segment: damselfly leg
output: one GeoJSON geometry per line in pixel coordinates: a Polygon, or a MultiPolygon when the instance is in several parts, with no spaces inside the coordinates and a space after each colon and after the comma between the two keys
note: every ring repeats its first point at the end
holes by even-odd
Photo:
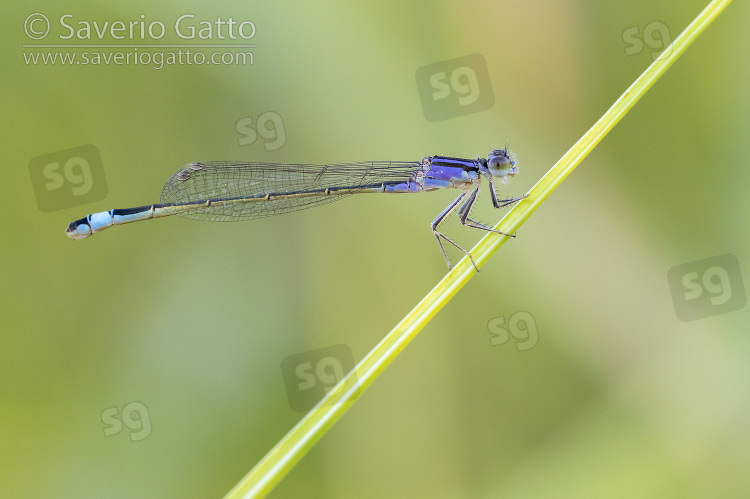
{"type": "MultiPolygon", "coordinates": [[[[476,271],[480,272],[470,252],[459,245],[437,229],[440,224],[458,207],[457,215],[461,224],[465,226],[499,234],[509,237],[515,237],[515,234],[508,234],[494,229],[482,223],[472,219],[469,216],[477,200],[480,189],[478,185],[470,192],[465,191],[434,219],[431,224],[431,228],[437,240],[442,253],[449,269],[453,268],[442,243],[441,238],[454,246],[468,256],[476,271]]],[[[508,199],[498,200],[494,187],[490,181],[490,189],[494,208],[500,208],[511,205],[527,197],[526,195],[508,199]]]]}

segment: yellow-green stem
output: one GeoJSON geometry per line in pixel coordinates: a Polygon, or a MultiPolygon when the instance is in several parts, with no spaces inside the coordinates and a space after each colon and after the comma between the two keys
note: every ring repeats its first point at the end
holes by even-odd
{"type": "MultiPolygon", "coordinates": [[[[274,487],[351,406],[356,399],[387,367],[426,324],[477,272],[466,256],[435,286],[403,320],[332,390],[227,494],[227,498],[262,497],[269,493],[274,487]]],[[[641,75],[594,125],[530,190],[527,198],[516,204],[494,228],[499,231],[513,234],[547,198],[656,81],[718,15],[727,7],[731,0],[713,0],[680,35],[641,75]]],[[[494,233],[487,233],[470,252],[480,269],[508,238],[494,233]]]]}

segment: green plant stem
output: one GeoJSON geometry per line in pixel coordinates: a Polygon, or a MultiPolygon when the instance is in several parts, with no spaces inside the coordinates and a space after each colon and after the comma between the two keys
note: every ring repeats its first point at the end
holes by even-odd
{"type": "MultiPolygon", "coordinates": [[[[372,351],[333,389],[228,493],[227,498],[262,497],[269,493],[274,487],[351,406],[356,399],[385,369],[427,323],[476,273],[468,258],[464,257],[372,351]]],[[[731,0],[713,0],[680,35],[643,73],[596,123],[530,190],[527,198],[517,203],[494,228],[505,233],[515,233],[520,227],[615,125],[665,72],[671,65],[719,14],[727,7],[731,0]]],[[[490,256],[500,248],[508,238],[494,233],[487,233],[471,251],[477,265],[480,269],[490,256]]]]}

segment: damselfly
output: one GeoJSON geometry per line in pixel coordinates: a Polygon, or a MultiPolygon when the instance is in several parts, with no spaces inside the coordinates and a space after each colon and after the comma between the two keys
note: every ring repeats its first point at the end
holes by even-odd
{"type": "Polygon", "coordinates": [[[296,211],[331,202],[356,193],[413,193],[448,188],[458,188],[462,193],[431,222],[431,229],[449,268],[451,264],[443,246],[442,239],[465,253],[476,267],[470,253],[438,230],[439,226],[455,209],[462,225],[512,237],[470,218],[470,214],[479,194],[482,177],[488,181],[493,207],[500,208],[513,204],[526,196],[499,200],[493,184],[494,178],[504,183],[519,171],[507,148],[492,151],[486,158],[464,159],[441,156],[426,157],[419,161],[373,161],[327,165],[236,162],[196,162],[181,167],[167,182],[162,191],[160,204],[127,209],[118,209],[92,214],[69,224],[66,234],[73,239],[82,239],[114,225],[175,215],[191,219],[210,221],[234,221],[254,219],[296,211]]]}

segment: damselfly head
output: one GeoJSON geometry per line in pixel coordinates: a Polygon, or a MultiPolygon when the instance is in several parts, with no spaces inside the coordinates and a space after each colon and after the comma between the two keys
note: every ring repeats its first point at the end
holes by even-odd
{"type": "Polygon", "coordinates": [[[506,146],[507,149],[495,150],[490,153],[487,158],[487,167],[492,176],[497,177],[502,179],[509,176],[514,176],[517,172],[516,162],[512,160],[506,146]]]}

